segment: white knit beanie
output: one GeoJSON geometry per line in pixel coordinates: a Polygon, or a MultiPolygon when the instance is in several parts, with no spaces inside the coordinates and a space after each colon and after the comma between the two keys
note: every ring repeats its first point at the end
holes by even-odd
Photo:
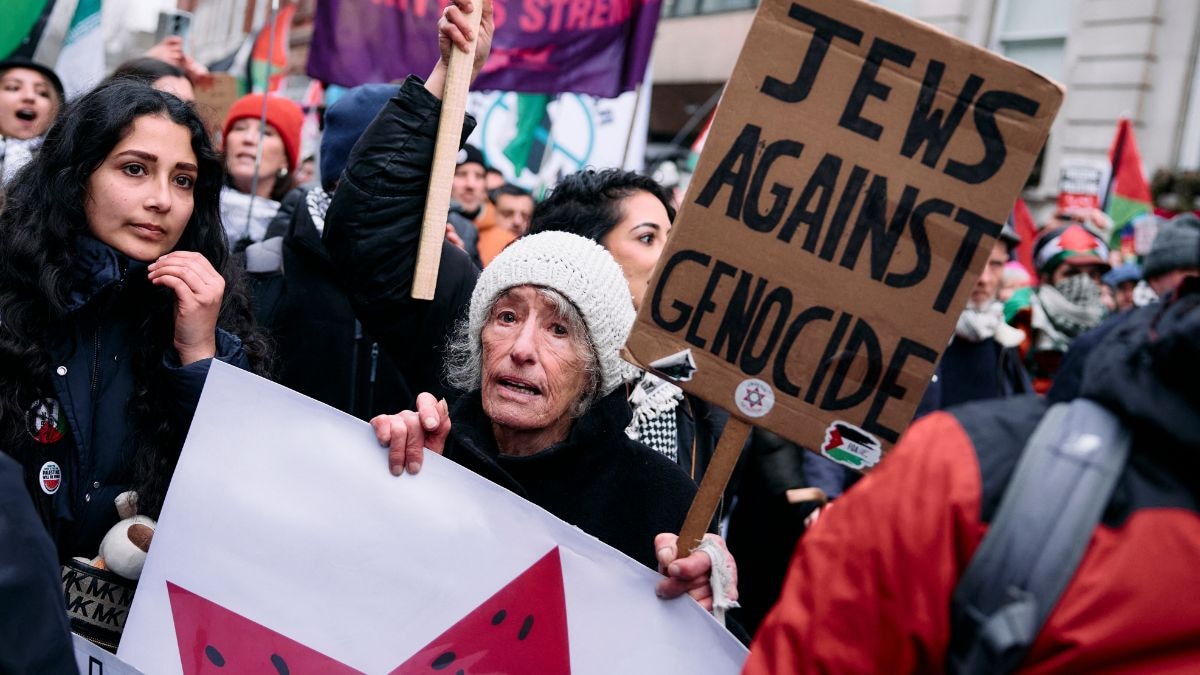
{"type": "Polygon", "coordinates": [[[548,231],[518,239],[501,252],[480,274],[472,295],[469,312],[469,326],[472,350],[479,350],[479,340],[488,309],[500,293],[515,286],[530,285],[554,289],[572,302],[582,315],[597,353],[600,370],[600,396],[608,395],[621,381],[626,366],[618,354],[630,332],[635,316],[628,285],[620,267],[603,247],[589,239],[565,232],[548,231]]]}

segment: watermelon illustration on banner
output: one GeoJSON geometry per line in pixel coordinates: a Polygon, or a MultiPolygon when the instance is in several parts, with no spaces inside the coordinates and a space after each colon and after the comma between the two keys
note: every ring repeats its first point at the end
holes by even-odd
{"type": "Polygon", "coordinates": [[[556,547],[518,577],[395,670],[394,675],[424,673],[433,670],[470,674],[499,673],[537,673],[541,675],[570,675],[570,666],[567,618],[559,553],[556,547]]]}
{"type": "Polygon", "coordinates": [[[166,582],[184,675],[202,675],[233,672],[319,673],[353,675],[358,671],[224,607],[177,585],[166,582]]]}
{"type": "Polygon", "coordinates": [[[1114,248],[1120,248],[1120,233],[1136,216],[1152,211],[1152,199],[1131,123],[1128,118],[1121,118],[1118,123],[1117,132],[1109,153],[1111,168],[1110,188],[1105,210],[1112,219],[1114,226],[1113,240],[1109,245],[1114,248]]]}
{"type": "MultiPolygon", "coordinates": [[[[557,547],[449,629],[391,672],[400,675],[444,670],[465,675],[489,673],[537,673],[541,675],[570,675],[566,611],[560,558],[557,547]]],[[[356,670],[256,622],[168,581],[167,586],[184,675],[205,675],[232,672],[274,672],[283,673],[358,674],[356,670]]]]}

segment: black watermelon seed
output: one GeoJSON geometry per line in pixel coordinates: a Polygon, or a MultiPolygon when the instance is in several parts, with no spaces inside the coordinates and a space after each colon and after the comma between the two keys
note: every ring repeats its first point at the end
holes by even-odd
{"type": "Polygon", "coordinates": [[[525,619],[518,634],[518,639],[523,640],[528,636],[533,626],[534,620],[533,616],[529,614],[525,619]]]}
{"type": "Polygon", "coordinates": [[[506,610],[501,609],[495,614],[491,620],[492,625],[498,625],[504,621],[506,617],[506,610]]]}
{"type": "Polygon", "coordinates": [[[456,658],[455,652],[445,652],[437,657],[432,664],[432,668],[436,670],[440,670],[449,666],[456,658]]]}
{"type": "Polygon", "coordinates": [[[290,671],[284,659],[277,654],[272,654],[270,660],[273,665],[279,674],[280,675],[289,675],[290,671]]]}
{"type": "Polygon", "coordinates": [[[465,671],[463,669],[459,669],[456,673],[456,675],[465,675],[465,671]]]}
{"type": "Polygon", "coordinates": [[[225,664],[225,659],[217,649],[211,645],[205,647],[205,654],[212,664],[218,667],[223,667],[225,664]]]}

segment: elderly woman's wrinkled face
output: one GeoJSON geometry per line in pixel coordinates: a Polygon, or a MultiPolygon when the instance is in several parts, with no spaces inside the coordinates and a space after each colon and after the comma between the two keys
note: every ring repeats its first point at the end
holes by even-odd
{"type": "Polygon", "coordinates": [[[570,427],[572,406],[582,398],[589,379],[587,375],[587,336],[572,334],[570,321],[562,316],[556,303],[532,286],[520,286],[507,291],[498,299],[484,324],[481,335],[483,363],[482,401],[485,412],[494,424],[511,431],[560,433],[563,438],[570,427]]]}

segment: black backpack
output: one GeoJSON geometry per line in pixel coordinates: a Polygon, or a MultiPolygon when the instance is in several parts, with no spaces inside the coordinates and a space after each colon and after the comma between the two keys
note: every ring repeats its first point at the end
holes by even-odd
{"type": "Polygon", "coordinates": [[[1050,407],[1026,444],[990,527],[954,591],[952,608],[951,640],[947,666],[950,673],[1004,673],[1014,671],[1020,664],[1077,568],[1129,456],[1130,434],[1118,418],[1102,406],[1085,398],[1050,407]]]}

